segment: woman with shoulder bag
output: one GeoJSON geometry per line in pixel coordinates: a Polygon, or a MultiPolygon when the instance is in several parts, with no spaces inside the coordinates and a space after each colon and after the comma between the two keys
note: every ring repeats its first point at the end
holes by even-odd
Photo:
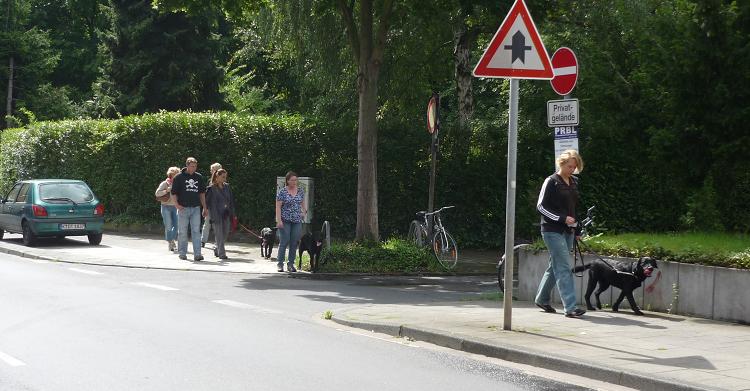
{"type": "Polygon", "coordinates": [[[212,174],[209,187],[206,192],[206,202],[211,218],[211,224],[214,230],[216,242],[216,246],[214,251],[214,255],[223,260],[228,259],[225,249],[225,243],[230,232],[231,227],[231,223],[235,215],[235,208],[233,195],[229,185],[226,181],[227,177],[227,170],[220,169],[212,174]]]}
{"type": "Polygon", "coordinates": [[[167,171],[167,178],[161,182],[156,191],[155,194],[156,199],[161,203],[161,211],[165,232],[165,239],[168,243],[168,247],[169,251],[176,251],[176,245],[175,240],[177,236],[177,210],[174,200],[171,196],[172,182],[174,177],[181,172],[178,167],[170,167],[167,171]]]}

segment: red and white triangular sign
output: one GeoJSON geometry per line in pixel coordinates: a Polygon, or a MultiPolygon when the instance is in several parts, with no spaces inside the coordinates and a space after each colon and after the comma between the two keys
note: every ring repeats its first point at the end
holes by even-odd
{"type": "Polygon", "coordinates": [[[523,0],[516,0],[509,12],[473,71],[474,76],[492,78],[549,79],[553,78],[554,74],[550,59],[535,25],[523,0]]]}

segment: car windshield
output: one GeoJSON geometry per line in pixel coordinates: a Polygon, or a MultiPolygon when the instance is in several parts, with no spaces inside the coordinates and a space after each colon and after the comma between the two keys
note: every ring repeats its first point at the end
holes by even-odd
{"type": "Polygon", "coordinates": [[[92,201],[94,196],[90,189],[83,183],[50,183],[48,184],[40,184],[39,189],[40,199],[46,202],[72,203],[83,203],[92,201]]]}

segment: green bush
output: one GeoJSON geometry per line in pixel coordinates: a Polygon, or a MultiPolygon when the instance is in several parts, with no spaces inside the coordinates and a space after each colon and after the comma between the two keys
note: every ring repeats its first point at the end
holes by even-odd
{"type": "Polygon", "coordinates": [[[322,253],[320,272],[376,273],[387,274],[392,273],[438,273],[444,271],[432,254],[425,248],[417,248],[414,244],[402,239],[390,239],[384,243],[364,243],[354,242],[334,243],[322,253]]]}

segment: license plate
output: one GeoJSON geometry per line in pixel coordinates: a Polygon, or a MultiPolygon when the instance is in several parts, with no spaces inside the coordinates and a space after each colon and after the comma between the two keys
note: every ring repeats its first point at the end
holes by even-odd
{"type": "Polygon", "coordinates": [[[85,228],[85,224],[60,224],[60,229],[63,230],[84,230],[85,228]]]}

